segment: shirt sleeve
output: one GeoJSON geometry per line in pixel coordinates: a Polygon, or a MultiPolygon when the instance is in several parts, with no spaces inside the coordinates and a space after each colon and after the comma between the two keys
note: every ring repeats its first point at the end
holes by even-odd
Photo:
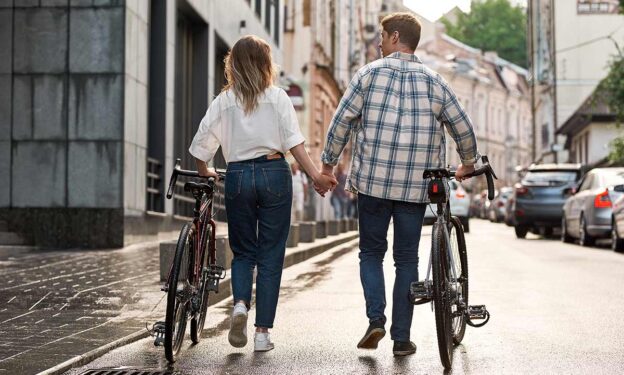
{"type": "Polygon", "coordinates": [[[301,132],[298,121],[295,109],[290,99],[284,90],[280,89],[279,91],[278,104],[279,129],[280,137],[280,141],[282,146],[282,150],[285,154],[292,148],[300,144],[305,142],[305,139],[301,132]]]}
{"type": "Polygon", "coordinates": [[[220,141],[216,135],[216,131],[220,124],[219,96],[213,100],[204,117],[201,121],[198,129],[189,148],[189,153],[198,159],[208,162],[214,157],[220,145],[220,141]]]}
{"type": "Polygon", "coordinates": [[[440,76],[440,83],[442,87],[442,105],[439,116],[440,121],[442,121],[450,135],[454,140],[457,146],[457,151],[460,157],[462,164],[468,166],[473,165],[477,162],[479,155],[477,148],[477,141],[472,122],[470,118],[461,105],[455,94],[444,80],[440,76]]]}
{"type": "Polygon", "coordinates": [[[350,138],[351,131],[361,116],[364,99],[364,95],[362,86],[362,77],[364,73],[365,66],[362,70],[358,71],[351,81],[338,106],[330,125],[327,136],[325,148],[321,155],[321,159],[324,164],[335,165],[338,163],[340,155],[348,142],[350,138]]]}

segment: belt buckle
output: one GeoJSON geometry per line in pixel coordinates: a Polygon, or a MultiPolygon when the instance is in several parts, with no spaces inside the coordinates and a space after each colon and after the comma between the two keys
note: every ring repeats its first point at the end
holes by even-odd
{"type": "Polygon", "coordinates": [[[278,153],[275,154],[267,155],[267,160],[281,159],[282,157],[282,155],[278,153]]]}

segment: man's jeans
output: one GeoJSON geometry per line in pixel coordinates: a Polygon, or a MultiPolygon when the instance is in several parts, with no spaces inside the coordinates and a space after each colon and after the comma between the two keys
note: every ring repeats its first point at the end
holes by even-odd
{"type": "Polygon", "coordinates": [[[248,161],[228,163],[225,185],[225,199],[230,245],[234,254],[231,270],[234,302],[242,300],[249,305],[251,301],[253,274],[253,270],[257,265],[256,292],[256,326],[272,328],[276,312],[287,239],[290,227],[292,196],[292,180],[290,168],[284,158],[271,160],[262,157],[248,161]]]}
{"type": "Polygon", "coordinates": [[[427,204],[410,203],[377,198],[358,193],[359,224],[360,232],[360,275],[366,302],[366,310],[369,321],[382,320],[385,324],[386,320],[384,312],[386,306],[384,277],[383,270],[383,259],[388,247],[387,236],[390,219],[393,218],[394,230],[393,254],[395,265],[395,280],[393,292],[392,324],[390,331],[392,340],[399,341],[409,341],[413,312],[413,306],[409,300],[410,283],[418,281],[418,247],[420,239],[424,216],[427,204]]]}

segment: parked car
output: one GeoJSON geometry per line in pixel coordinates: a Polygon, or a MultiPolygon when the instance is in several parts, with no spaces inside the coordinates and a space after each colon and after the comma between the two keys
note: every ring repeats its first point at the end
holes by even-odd
{"type": "Polygon", "coordinates": [[[578,238],[581,246],[592,246],[598,238],[610,238],[612,234],[612,225],[613,217],[612,204],[624,193],[613,188],[617,185],[624,184],[624,168],[596,168],[587,173],[579,185],[577,189],[573,189],[563,208],[562,227],[562,233],[561,237],[564,242],[571,242],[578,238]]]}
{"type": "Polygon", "coordinates": [[[471,200],[470,211],[470,217],[479,217],[482,209],[482,205],[484,204],[484,197],[479,193],[474,193],[471,200]]]}
{"type": "Polygon", "coordinates": [[[491,204],[491,200],[487,199],[488,193],[487,189],[483,190],[482,190],[480,194],[482,198],[482,204],[480,207],[480,209],[478,217],[482,219],[487,219],[487,213],[491,204]]]}
{"type": "MultiPolygon", "coordinates": [[[[453,216],[457,216],[460,220],[464,228],[464,232],[468,233],[469,231],[470,198],[465,190],[459,182],[453,180],[449,181],[450,193],[450,202],[451,212],[453,216]]],[[[435,214],[437,209],[437,204],[431,204],[426,211],[424,220],[425,224],[432,224],[436,218],[435,214]]]]}
{"type": "Polygon", "coordinates": [[[510,187],[502,187],[495,196],[495,199],[491,203],[488,212],[488,219],[493,222],[501,222],[505,220],[506,212],[506,203],[512,194],[514,189],[510,187]]]}
{"type": "Polygon", "coordinates": [[[527,173],[515,187],[513,197],[513,218],[515,231],[517,238],[525,238],[529,230],[535,233],[542,233],[547,236],[552,234],[553,229],[561,225],[562,217],[562,208],[568,196],[581,177],[582,170],[580,164],[543,164],[529,166],[527,173]]]}
{"type": "MultiPolygon", "coordinates": [[[[618,199],[614,201],[612,210],[613,214],[611,235],[612,241],[612,250],[619,252],[624,252],[624,193],[618,199]]],[[[616,185],[614,188],[615,191],[620,192],[624,192],[624,185],[616,185]]]]}
{"type": "Polygon", "coordinates": [[[515,225],[513,212],[515,204],[514,203],[514,199],[513,190],[512,193],[507,201],[505,205],[505,224],[508,226],[512,227],[515,225]]]}

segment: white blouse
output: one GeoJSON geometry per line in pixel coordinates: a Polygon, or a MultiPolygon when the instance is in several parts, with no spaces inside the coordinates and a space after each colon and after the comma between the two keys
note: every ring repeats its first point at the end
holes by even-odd
{"type": "Polygon", "coordinates": [[[304,142],[305,140],[300,130],[295,110],[288,96],[284,90],[275,86],[270,86],[258,99],[258,107],[247,116],[231,90],[224,91],[213,100],[200,124],[189,150],[192,155],[200,160],[207,161],[212,159],[221,145],[224,157],[228,163],[253,159],[262,156],[278,152],[287,153],[291,148],[304,142]]]}

